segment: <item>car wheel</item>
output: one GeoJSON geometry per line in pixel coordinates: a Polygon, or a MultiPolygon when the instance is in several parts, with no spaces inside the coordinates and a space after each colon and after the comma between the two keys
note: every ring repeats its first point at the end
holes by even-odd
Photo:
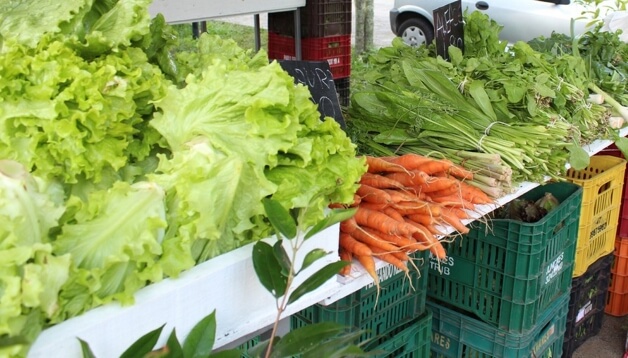
{"type": "Polygon", "coordinates": [[[423,44],[429,44],[433,41],[434,33],[433,25],[426,20],[421,18],[411,18],[404,21],[400,26],[398,36],[407,44],[411,46],[419,46],[423,44]]]}

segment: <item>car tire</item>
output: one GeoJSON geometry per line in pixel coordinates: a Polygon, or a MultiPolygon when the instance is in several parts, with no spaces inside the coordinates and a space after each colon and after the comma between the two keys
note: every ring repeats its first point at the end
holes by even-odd
{"type": "Polygon", "coordinates": [[[407,44],[411,46],[419,46],[425,44],[430,44],[434,38],[434,29],[432,24],[427,20],[420,18],[411,18],[404,21],[399,27],[398,36],[407,44]]]}

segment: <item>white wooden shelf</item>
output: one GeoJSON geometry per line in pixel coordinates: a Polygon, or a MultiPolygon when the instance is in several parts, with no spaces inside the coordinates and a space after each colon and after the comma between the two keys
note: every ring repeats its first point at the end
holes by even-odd
{"type": "Polygon", "coordinates": [[[304,7],[307,0],[267,0],[263,1],[255,0],[231,0],[227,1],[221,0],[154,0],[149,7],[149,13],[153,16],[159,13],[163,14],[167,22],[173,24],[197,22],[215,18],[242,15],[286,11],[293,11],[300,7],[304,7]]]}

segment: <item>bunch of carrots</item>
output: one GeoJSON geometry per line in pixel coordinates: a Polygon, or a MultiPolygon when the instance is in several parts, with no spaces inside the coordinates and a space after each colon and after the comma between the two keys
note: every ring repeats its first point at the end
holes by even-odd
{"type": "MultiPolygon", "coordinates": [[[[439,238],[444,235],[443,228],[449,226],[462,235],[470,230],[461,221],[472,217],[469,212],[475,210],[476,205],[493,203],[492,199],[481,190],[464,182],[473,178],[473,173],[447,160],[432,158],[415,154],[405,154],[400,156],[388,157],[378,157],[366,156],[368,170],[362,177],[351,207],[357,208],[355,215],[351,218],[340,223],[340,259],[351,262],[354,258],[359,262],[379,286],[374,257],[382,260],[409,274],[407,263],[413,264],[408,254],[418,251],[429,250],[437,259],[445,259],[446,253],[439,238]]],[[[340,274],[347,275],[351,267],[347,265],[340,274]]]]}

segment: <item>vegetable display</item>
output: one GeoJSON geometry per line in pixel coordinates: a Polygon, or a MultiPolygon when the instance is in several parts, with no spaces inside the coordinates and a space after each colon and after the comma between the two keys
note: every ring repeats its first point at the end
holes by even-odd
{"type": "Polygon", "coordinates": [[[273,235],[274,230],[264,211],[262,199],[271,198],[288,210],[308,208],[302,222],[308,226],[321,220],[330,203],[350,203],[366,168],[364,159],[356,157],[356,147],[331,117],[322,121],[306,87],[295,82],[276,62],[270,63],[264,51],[254,53],[236,46],[235,42],[204,34],[191,49],[181,49],[175,33],[160,14],[151,20],[147,0],[81,1],[51,6],[28,0],[0,4],[0,131],[1,202],[0,255],[8,256],[0,277],[0,352],[22,357],[40,330],[111,301],[132,305],[134,292],[147,285],[177,275],[197,264],[238,247],[273,235]]]}

